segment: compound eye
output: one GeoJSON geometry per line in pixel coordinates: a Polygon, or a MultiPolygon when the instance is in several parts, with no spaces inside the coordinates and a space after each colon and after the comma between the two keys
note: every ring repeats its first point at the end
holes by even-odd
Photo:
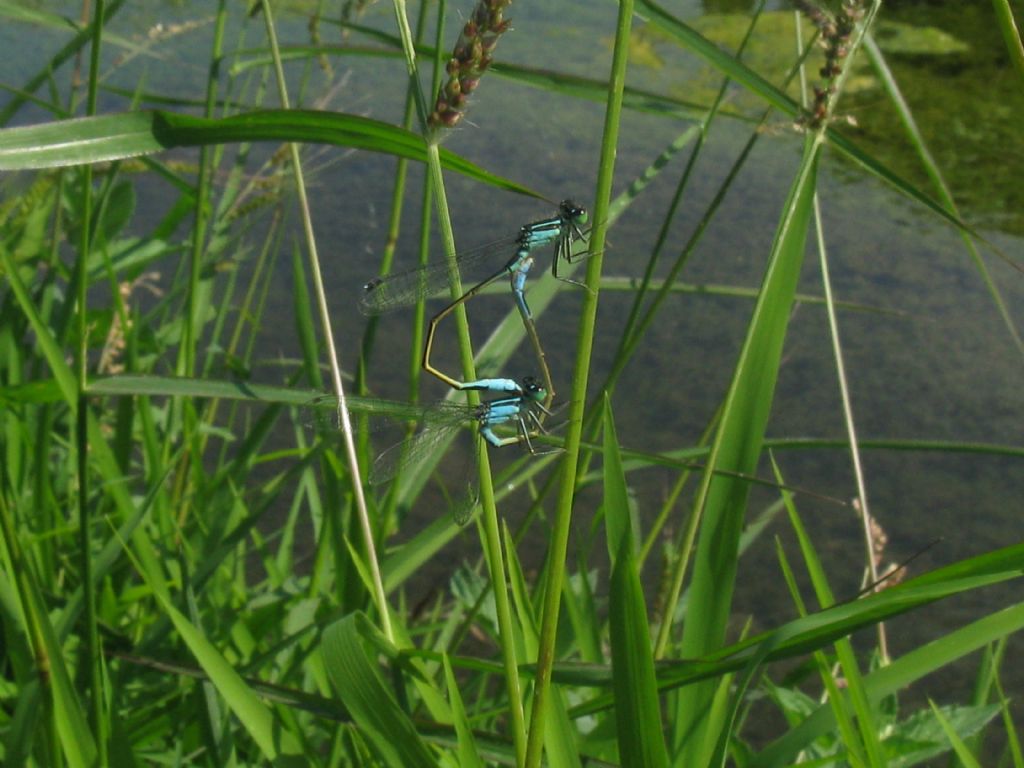
{"type": "Polygon", "coordinates": [[[546,396],[546,390],[540,382],[535,377],[529,376],[522,380],[522,387],[524,394],[532,399],[541,400],[546,396]]]}

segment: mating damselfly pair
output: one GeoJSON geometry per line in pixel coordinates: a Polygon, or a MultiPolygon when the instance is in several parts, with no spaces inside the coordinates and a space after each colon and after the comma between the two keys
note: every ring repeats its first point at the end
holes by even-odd
{"type": "Polygon", "coordinates": [[[431,317],[425,341],[422,364],[425,370],[457,390],[476,390],[502,396],[475,407],[450,404],[423,413],[423,429],[406,443],[392,447],[378,457],[370,474],[371,484],[383,483],[395,476],[404,467],[418,462],[443,441],[452,426],[475,420],[480,435],[489,445],[499,446],[518,443],[534,454],[531,438],[543,431],[543,417],[548,414],[554,394],[554,385],[525,294],[526,281],[538,249],[553,245],[551,275],[566,282],[579,283],[559,274],[560,263],[571,264],[587,252],[573,250],[577,242],[586,243],[588,216],[586,209],[570,200],[563,200],[554,216],[523,225],[515,236],[457,254],[451,262],[438,263],[376,278],[366,283],[358,306],[365,315],[376,315],[443,295],[451,286],[453,269],[463,272],[473,265],[502,256],[506,259],[501,267],[490,273],[431,317]],[[433,365],[431,358],[437,328],[442,320],[505,274],[509,279],[514,301],[534,350],[544,383],[528,377],[521,384],[510,379],[481,379],[465,382],[447,374],[433,365]],[[517,433],[501,438],[493,428],[513,424],[517,433]],[[443,422],[443,430],[435,422],[443,422]]]}

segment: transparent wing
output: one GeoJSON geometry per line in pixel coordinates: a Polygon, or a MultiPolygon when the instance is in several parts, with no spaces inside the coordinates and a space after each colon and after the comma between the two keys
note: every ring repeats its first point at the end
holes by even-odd
{"type": "Polygon", "coordinates": [[[431,453],[451,435],[452,431],[471,423],[475,423],[477,409],[445,402],[442,409],[432,408],[424,413],[424,425],[413,437],[390,447],[381,453],[375,460],[370,470],[368,480],[371,485],[381,485],[392,479],[407,467],[415,466],[431,453]]]}
{"type": "Polygon", "coordinates": [[[452,508],[452,515],[456,524],[460,526],[464,525],[470,520],[476,509],[479,501],[479,488],[475,481],[475,471],[479,464],[479,453],[481,449],[482,439],[477,435],[473,435],[473,443],[472,460],[470,464],[470,471],[467,475],[466,488],[461,498],[455,499],[452,508]]]}
{"type": "MultiPolygon", "coordinates": [[[[350,414],[366,414],[393,422],[416,422],[426,425],[437,423],[459,422],[474,419],[476,409],[467,405],[449,401],[440,401],[425,405],[399,402],[373,398],[352,396],[346,399],[350,414]]],[[[314,397],[305,402],[299,409],[304,423],[312,426],[337,428],[337,397],[325,394],[314,397]]]]}
{"type": "MultiPolygon", "coordinates": [[[[447,262],[436,262],[422,267],[414,268],[372,280],[366,284],[358,304],[360,311],[365,315],[377,315],[414,304],[421,299],[448,297],[450,271],[447,262]]],[[[496,272],[516,254],[518,234],[488,243],[456,255],[456,265],[465,276],[472,266],[488,260],[493,260],[492,272],[496,272]]]]}

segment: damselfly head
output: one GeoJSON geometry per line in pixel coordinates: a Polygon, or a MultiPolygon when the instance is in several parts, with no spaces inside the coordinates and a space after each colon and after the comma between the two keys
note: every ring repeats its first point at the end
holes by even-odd
{"type": "Polygon", "coordinates": [[[521,383],[521,387],[523,395],[526,399],[536,402],[542,402],[547,396],[547,390],[536,377],[528,376],[523,379],[521,383]]]}
{"type": "Polygon", "coordinates": [[[563,218],[570,221],[578,226],[584,225],[588,222],[589,216],[587,210],[582,206],[569,199],[561,201],[559,207],[560,213],[563,218]]]}

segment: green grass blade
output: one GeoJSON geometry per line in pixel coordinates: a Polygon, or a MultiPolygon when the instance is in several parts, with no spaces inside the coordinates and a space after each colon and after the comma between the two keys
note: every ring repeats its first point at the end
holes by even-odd
{"type": "MultiPolygon", "coordinates": [[[[895,660],[891,664],[864,677],[865,688],[870,701],[878,702],[930,674],[1004,636],[1020,631],[1024,626],[1024,604],[1017,604],[986,617],[916,649],[895,660]]],[[[749,768],[762,768],[791,765],[797,754],[814,740],[830,732],[834,726],[829,708],[824,704],[792,730],[769,745],[748,763],[749,768]]]]}
{"type": "Polygon", "coordinates": [[[580,315],[565,447],[565,452],[547,558],[547,576],[543,596],[540,648],[537,660],[537,671],[532,708],[533,717],[527,747],[525,768],[539,768],[542,755],[542,741],[539,724],[544,715],[554,657],[561,598],[565,580],[566,558],[579,463],[583,421],[595,333],[599,293],[608,223],[608,213],[614,176],[622,113],[623,90],[626,76],[634,7],[632,0],[623,0],[619,3],[608,89],[598,176],[594,199],[593,219],[595,223],[590,236],[591,255],[587,264],[586,284],[587,290],[580,315]]]}
{"type": "MultiPolygon", "coordinates": [[[[852,701],[856,721],[869,765],[883,766],[885,762],[879,735],[880,729],[867,700],[862,683],[863,678],[851,643],[847,637],[836,641],[835,648],[842,675],[847,682],[848,700],[852,701]]],[[[790,492],[783,493],[791,525],[796,534],[804,561],[819,604],[824,608],[831,607],[835,601],[824,567],[798,514],[790,492]]],[[[823,683],[830,691],[830,702],[834,702],[835,689],[831,670],[825,667],[822,671],[823,683]]],[[[846,736],[849,751],[860,754],[859,744],[853,744],[852,737],[846,736]]],[[[776,477],[780,483],[784,481],[777,465],[773,462],[776,477]]],[[[840,717],[847,713],[841,702],[836,702],[834,711],[841,708],[840,717]]]]}
{"type": "Polygon", "coordinates": [[[0,246],[0,266],[3,270],[6,280],[21,310],[24,314],[36,337],[35,342],[39,347],[60,389],[60,393],[65,402],[70,405],[76,402],[77,384],[73,373],[65,359],[65,354],[54,337],[49,326],[39,314],[37,307],[21,278],[21,274],[6,248],[0,246]]]}
{"type": "MultiPolygon", "coordinates": [[[[272,761],[284,756],[301,754],[299,743],[291,732],[283,729],[273,714],[214,645],[180,612],[174,607],[160,591],[153,590],[155,595],[181,637],[214,686],[253,739],[265,757],[272,761]]],[[[144,571],[145,577],[152,585],[152,575],[144,571]]]]}
{"type": "MultiPolygon", "coordinates": [[[[875,595],[792,621],[768,633],[763,633],[726,647],[702,660],[691,660],[683,662],[660,662],[658,669],[659,686],[664,691],[719,677],[747,666],[752,656],[760,653],[766,641],[771,640],[775,645],[764,659],[768,662],[794,658],[823,648],[837,639],[876,623],[938,600],[1019,577],[1019,572],[1012,570],[973,578],[959,578],[936,585],[916,585],[905,590],[905,584],[885,592],[899,592],[894,595],[875,595]]],[[[559,668],[556,678],[560,683],[607,688],[610,684],[610,674],[606,668],[592,665],[559,668]]],[[[601,696],[573,709],[573,717],[610,709],[614,702],[610,696],[601,696]]]]}
{"type": "MultiPolygon", "coordinates": [[[[815,651],[813,655],[818,674],[821,679],[828,703],[832,705],[833,716],[835,717],[840,738],[846,746],[847,754],[846,758],[851,764],[859,766],[864,764],[855,728],[846,702],[841,694],[827,658],[823,652],[815,651]]],[[[807,610],[784,549],[776,538],[777,557],[783,570],[784,577],[793,600],[801,616],[807,616],[807,610]]],[[[786,498],[786,505],[791,515],[795,515],[795,509],[789,509],[792,505],[790,500],[786,498]]],[[[797,533],[798,538],[803,534],[801,525],[801,531],[797,533]]]]}
{"type": "Polygon", "coordinates": [[[3,552],[3,568],[8,571],[7,577],[17,588],[19,611],[26,624],[21,629],[28,637],[36,664],[46,671],[44,688],[52,703],[52,718],[65,758],[73,768],[89,768],[96,760],[97,748],[64,660],[64,651],[48,614],[43,594],[33,569],[22,551],[9,508],[5,502],[0,502],[0,546],[3,552]]]}
{"type": "MultiPolygon", "coordinates": [[[[530,599],[529,586],[516,552],[515,541],[505,524],[502,529],[504,549],[506,553],[507,567],[511,592],[518,620],[519,640],[521,644],[523,658],[536,658],[538,644],[538,630],[536,617],[530,599]]],[[[568,716],[561,692],[555,688],[552,692],[551,705],[547,711],[547,722],[545,726],[545,757],[547,765],[553,768],[579,768],[581,764],[579,751],[574,738],[576,731],[568,716]]]]}
{"type": "Polygon", "coordinates": [[[1021,40],[1020,34],[1008,0],[992,0],[996,14],[998,26],[1002,33],[1010,59],[1019,77],[1024,85],[1024,45],[1021,40]]]}
{"type": "MultiPolygon", "coordinates": [[[[693,569],[688,616],[683,635],[681,654],[690,657],[701,657],[721,646],[731,609],[738,547],[750,485],[735,475],[755,475],[774,392],[783,343],[795,295],[812,209],[819,145],[808,140],[801,165],[787,200],[773,246],[762,287],[726,400],[696,503],[696,513],[703,515],[693,569]]],[[[705,719],[713,691],[707,684],[683,691],[676,728],[678,734],[704,734],[708,745],[716,743],[721,723],[707,723],[705,719]]],[[[688,740],[688,758],[697,765],[706,762],[703,738],[693,737],[688,740]]]]}
{"type": "Polygon", "coordinates": [[[663,731],[658,689],[655,677],[651,638],[632,530],[633,523],[610,402],[606,394],[604,401],[603,441],[604,445],[604,504],[607,540],[612,566],[609,590],[609,621],[619,757],[623,766],[669,766],[668,757],[663,731]]]}
{"type": "Polygon", "coordinates": [[[610,399],[606,392],[603,399],[603,481],[606,537],[611,563],[614,565],[618,556],[633,546],[632,517],[629,510],[629,499],[625,476],[611,409],[610,399]]]}
{"type": "MultiPolygon", "coordinates": [[[[0,170],[24,170],[104,162],[150,154],[177,147],[191,147],[237,142],[280,141],[328,144],[385,153],[426,163],[426,144],[420,136],[402,128],[361,116],[314,110],[262,110],[221,118],[204,118],[163,111],[140,111],[80,118],[0,130],[0,170]]],[[[442,166],[480,182],[513,192],[540,198],[544,197],[522,185],[492,173],[448,150],[439,149],[442,166]]]]}
{"type": "Polygon", "coordinates": [[[958,757],[960,762],[964,768],[981,768],[981,765],[969,750],[964,742],[956,731],[949,719],[945,716],[937,705],[929,698],[929,704],[935,717],[945,733],[958,757]]]}
{"type": "Polygon", "coordinates": [[[359,728],[359,732],[384,764],[400,768],[431,768],[437,765],[437,757],[421,739],[414,725],[387,688],[363,647],[358,626],[359,614],[353,614],[329,626],[324,632],[321,648],[327,670],[339,698],[359,728]]]}
{"type": "Polygon", "coordinates": [[[464,768],[483,768],[483,763],[476,745],[459,689],[459,685],[448,657],[446,653],[443,658],[445,678],[447,683],[449,699],[458,743],[457,753],[458,765],[464,768]]]}
{"type": "MultiPolygon", "coordinates": [[[[938,164],[928,148],[909,107],[881,51],[871,35],[866,35],[864,42],[864,49],[901,120],[910,140],[944,207],[959,219],[959,214],[954,197],[944,179],[938,164]]],[[[1024,343],[999,288],[977,248],[969,230],[965,227],[960,227],[960,234],[974,266],[1019,351],[1024,352],[1024,343]]],[[[1011,265],[1020,269],[1016,262],[1010,261],[1011,265]]]]}
{"type": "Polygon", "coordinates": [[[999,701],[1007,743],[1007,749],[1014,768],[1024,768],[1024,751],[1021,747],[1019,732],[1014,723],[1010,702],[1007,698],[1000,682],[997,678],[995,682],[999,696],[999,701]]]}

